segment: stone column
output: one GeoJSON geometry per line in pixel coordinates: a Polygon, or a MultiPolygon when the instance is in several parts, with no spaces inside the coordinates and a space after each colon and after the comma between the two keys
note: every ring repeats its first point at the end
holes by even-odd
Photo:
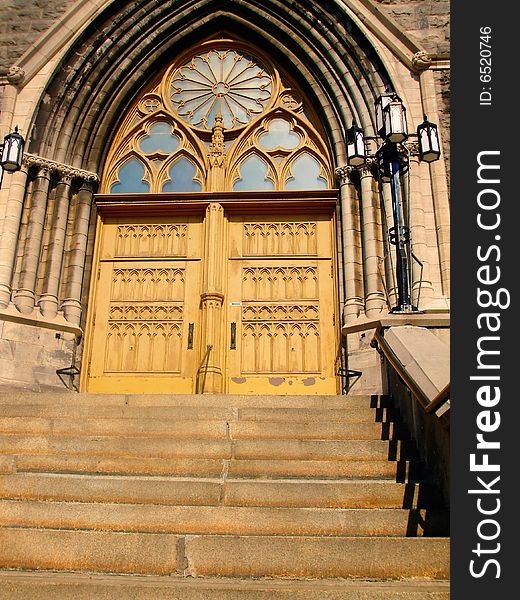
{"type": "Polygon", "coordinates": [[[219,393],[223,391],[223,375],[222,370],[223,358],[223,302],[224,298],[223,289],[224,219],[224,209],[219,203],[211,203],[206,210],[205,225],[205,257],[206,263],[203,278],[201,298],[201,360],[204,355],[208,346],[212,346],[209,358],[204,392],[219,393]]]}
{"type": "Polygon", "coordinates": [[[33,186],[32,201],[27,230],[27,239],[21,265],[21,270],[18,289],[14,296],[14,302],[19,311],[23,313],[29,313],[33,311],[35,303],[35,291],[38,269],[40,264],[41,246],[44,228],[50,180],[50,170],[48,166],[41,166],[38,171],[33,186]]]}
{"type": "Polygon", "coordinates": [[[343,321],[345,325],[351,323],[364,314],[363,289],[363,272],[361,232],[359,203],[357,191],[351,177],[356,170],[352,167],[346,166],[337,169],[336,174],[340,178],[341,220],[343,253],[343,270],[345,286],[345,298],[343,314],[343,321]]]}
{"type": "Polygon", "coordinates": [[[62,304],[63,313],[66,320],[76,325],[80,324],[82,310],[81,297],[85,264],[89,225],[92,201],[93,197],[93,184],[89,181],[83,181],[78,193],[76,214],[74,221],[74,229],[72,239],[72,249],[68,266],[67,281],[65,294],[65,298],[62,304]]]}
{"type": "Polygon", "coordinates": [[[421,166],[418,154],[414,152],[410,154],[409,177],[409,189],[406,188],[409,205],[409,222],[412,253],[423,263],[421,283],[421,267],[412,256],[411,258],[412,288],[412,301],[415,306],[419,303],[419,309],[426,306],[433,300],[434,292],[431,280],[428,258],[428,248],[423,201],[422,197],[420,172],[421,166]]]}
{"type": "Polygon", "coordinates": [[[373,164],[370,160],[364,165],[358,169],[361,185],[361,194],[362,216],[364,272],[365,288],[365,310],[368,318],[376,317],[382,312],[385,306],[385,297],[382,286],[379,264],[380,260],[379,249],[381,237],[380,226],[377,216],[377,207],[378,197],[374,187],[373,164]]]}
{"type": "Polygon", "coordinates": [[[59,305],[58,297],[64,251],[67,223],[70,202],[72,175],[66,171],[60,171],[60,180],[56,188],[55,203],[55,207],[51,229],[50,241],[46,266],[44,277],[43,289],[38,304],[44,317],[54,318],[57,314],[59,305]]]}
{"type": "Polygon", "coordinates": [[[2,234],[0,238],[0,308],[5,308],[9,305],[11,297],[11,285],[20,225],[26,188],[28,167],[25,161],[21,170],[11,175],[11,181],[4,219],[2,234]]]}

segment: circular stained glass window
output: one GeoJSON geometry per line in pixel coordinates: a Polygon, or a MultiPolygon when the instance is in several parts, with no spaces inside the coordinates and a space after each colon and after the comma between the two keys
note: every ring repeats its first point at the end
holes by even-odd
{"type": "Polygon", "coordinates": [[[226,129],[234,129],[245,125],[265,110],[273,94],[273,78],[258,60],[232,49],[227,50],[213,50],[195,57],[187,64],[179,68],[174,72],[171,82],[171,99],[178,116],[194,127],[210,130],[214,127],[216,115],[221,115],[226,129]]]}

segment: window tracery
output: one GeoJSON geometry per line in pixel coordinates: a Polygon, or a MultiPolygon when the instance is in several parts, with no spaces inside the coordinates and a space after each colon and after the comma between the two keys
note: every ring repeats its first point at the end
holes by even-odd
{"type": "Polygon", "coordinates": [[[113,194],[230,191],[319,190],[333,187],[333,177],[329,152],[315,118],[311,123],[312,108],[295,89],[284,81],[275,67],[242,44],[226,40],[204,43],[197,53],[187,54],[172,65],[136,100],[124,120],[107,157],[101,192],[113,194]]]}

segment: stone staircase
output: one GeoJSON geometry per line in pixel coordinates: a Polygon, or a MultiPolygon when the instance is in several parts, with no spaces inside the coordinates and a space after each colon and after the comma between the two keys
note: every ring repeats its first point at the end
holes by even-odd
{"type": "Polygon", "coordinates": [[[449,549],[447,512],[417,459],[415,449],[388,398],[373,397],[175,396],[133,396],[4,392],[0,396],[0,597],[4,599],[62,599],[275,600],[387,600],[446,600],[449,596],[449,549]]]}

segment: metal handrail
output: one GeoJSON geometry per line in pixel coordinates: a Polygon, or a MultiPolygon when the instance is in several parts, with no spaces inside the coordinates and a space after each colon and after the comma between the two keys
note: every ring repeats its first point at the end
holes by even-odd
{"type": "Polygon", "coordinates": [[[450,400],[450,382],[431,400],[424,391],[406,372],[403,368],[401,363],[392,350],[384,338],[379,328],[372,339],[371,346],[376,348],[378,352],[385,357],[395,370],[400,378],[411,392],[418,400],[421,406],[427,414],[435,413],[445,404],[450,400]]]}
{"type": "Polygon", "coordinates": [[[204,392],[205,386],[210,354],[213,347],[212,345],[207,345],[206,351],[203,358],[197,371],[196,378],[196,383],[195,394],[203,394],[204,392]],[[200,376],[203,370],[203,377],[201,390],[199,392],[200,376]]]}

